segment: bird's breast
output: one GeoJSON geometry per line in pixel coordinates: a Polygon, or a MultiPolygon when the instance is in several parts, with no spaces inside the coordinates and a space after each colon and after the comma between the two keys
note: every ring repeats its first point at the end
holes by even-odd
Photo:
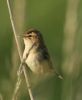
{"type": "Polygon", "coordinates": [[[39,58],[40,60],[39,56],[40,58],[40,54],[35,52],[30,52],[29,56],[28,57],[25,62],[26,62],[26,63],[31,70],[32,71],[37,74],[43,74],[47,72],[50,72],[51,68],[50,70],[50,66],[47,60],[44,60],[40,61],[39,58]]]}
{"type": "Polygon", "coordinates": [[[31,52],[26,60],[26,62],[29,68],[35,73],[40,73],[40,72],[42,69],[40,62],[38,60],[38,55],[35,53],[33,53],[31,52]]]}

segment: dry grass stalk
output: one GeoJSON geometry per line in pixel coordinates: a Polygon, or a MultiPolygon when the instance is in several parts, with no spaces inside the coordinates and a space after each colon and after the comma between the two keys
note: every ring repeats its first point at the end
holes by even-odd
{"type": "MultiPolygon", "coordinates": [[[[19,66],[19,71],[20,73],[21,69],[24,74],[27,86],[27,87],[29,94],[31,100],[34,100],[30,86],[28,78],[24,64],[23,67],[22,64],[22,56],[19,44],[17,37],[17,33],[15,27],[13,20],[13,19],[10,6],[9,1],[10,0],[7,0],[7,4],[10,18],[11,23],[14,35],[17,46],[18,52],[20,57],[21,63],[20,67],[19,66]],[[22,70],[21,68],[22,67],[22,70]]],[[[16,95],[21,82],[20,76],[21,74],[20,75],[19,73],[17,82],[16,87],[14,93],[15,97],[16,95]]],[[[14,96],[12,100],[15,100],[17,99],[14,99],[14,96]]]]}

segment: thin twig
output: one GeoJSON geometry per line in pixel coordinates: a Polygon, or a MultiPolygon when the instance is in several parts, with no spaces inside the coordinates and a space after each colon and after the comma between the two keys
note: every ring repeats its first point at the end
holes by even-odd
{"type": "Polygon", "coordinates": [[[25,77],[26,82],[28,89],[28,90],[30,97],[31,100],[34,100],[31,89],[29,82],[29,79],[27,77],[26,70],[24,66],[23,69],[25,77]]]}
{"type": "MultiPolygon", "coordinates": [[[[9,14],[12,27],[15,38],[17,46],[18,51],[20,58],[22,64],[22,55],[19,44],[17,37],[17,35],[15,27],[13,20],[13,19],[10,6],[9,1],[10,0],[7,0],[7,3],[9,14]]],[[[28,90],[29,94],[31,100],[34,100],[30,86],[27,74],[26,75],[26,70],[24,65],[23,64],[22,68],[25,78],[28,90]]]]}
{"type": "Polygon", "coordinates": [[[22,81],[21,76],[22,75],[18,76],[15,89],[13,95],[12,100],[17,100],[17,96],[18,98],[17,94],[21,83],[22,81]]]}

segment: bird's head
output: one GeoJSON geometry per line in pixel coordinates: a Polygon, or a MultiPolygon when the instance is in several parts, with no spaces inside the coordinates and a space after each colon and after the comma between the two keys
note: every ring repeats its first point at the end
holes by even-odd
{"type": "Polygon", "coordinates": [[[43,38],[40,32],[41,31],[39,31],[35,29],[30,29],[23,34],[23,38],[25,45],[30,45],[35,44],[33,43],[39,44],[43,43],[43,38]]]}

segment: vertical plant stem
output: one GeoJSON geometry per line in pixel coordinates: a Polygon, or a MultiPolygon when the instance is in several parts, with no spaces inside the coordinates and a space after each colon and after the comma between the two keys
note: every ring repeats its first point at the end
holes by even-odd
{"type": "Polygon", "coordinates": [[[16,42],[19,55],[19,56],[22,61],[22,55],[19,45],[17,38],[17,37],[16,33],[17,35],[15,28],[15,26],[13,20],[11,11],[10,7],[9,0],[7,0],[7,3],[9,14],[12,27],[15,38],[16,42]]]}
{"type": "Polygon", "coordinates": [[[26,82],[28,89],[28,90],[30,97],[31,100],[34,100],[31,89],[29,82],[29,78],[28,80],[25,67],[23,67],[23,70],[26,82]]]}
{"type": "MultiPolygon", "coordinates": [[[[16,42],[19,55],[21,62],[22,64],[22,55],[19,44],[17,37],[17,35],[15,27],[13,20],[13,19],[10,6],[9,1],[10,0],[7,0],[7,4],[10,18],[11,23],[14,35],[16,42]]],[[[22,66],[23,68],[22,67],[25,78],[28,90],[29,94],[31,100],[34,100],[30,86],[27,74],[26,75],[26,70],[24,65],[22,66]]]]}
{"type": "Polygon", "coordinates": [[[0,100],[3,100],[3,97],[1,93],[0,94],[0,100]]]}
{"type": "Polygon", "coordinates": [[[66,80],[65,79],[63,83],[62,94],[62,100],[73,100],[75,91],[74,86],[75,86],[74,81],[76,79],[79,72],[79,67],[80,69],[79,63],[80,65],[79,61],[80,63],[79,58],[80,58],[78,54],[78,52],[76,46],[76,38],[78,26],[78,11],[79,1],[81,0],[67,0],[67,6],[66,17],[64,31],[64,36],[63,51],[63,57],[64,59],[62,63],[62,67],[65,74],[66,80]]]}
{"type": "Polygon", "coordinates": [[[77,58],[76,60],[78,53],[77,55],[76,44],[76,36],[78,27],[78,23],[77,16],[78,18],[77,13],[78,15],[77,11],[78,13],[79,0],[68,0],[67,7],[66,18],[64,30],[64,36],[63,51],[64,57],[63,66],[62,64],[64,71],[64,72],[68,73],[69,75],[69,73],[73,74],[74,73],[74,69],[77,69],[76,66],[77,68],[76,63],[77,58]]]}

